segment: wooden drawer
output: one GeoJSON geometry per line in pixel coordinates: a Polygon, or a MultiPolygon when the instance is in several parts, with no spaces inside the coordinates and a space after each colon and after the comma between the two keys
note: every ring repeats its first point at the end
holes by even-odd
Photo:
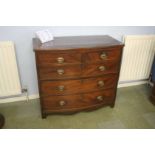
{"type": "Polygon", "coordinates": [[[81,63],[81,54],[79,53],[67,52],[69,53],[62,53],[64,52],[58,53],[48,52],[42,51],[44,52],[38,52],[37,55],[38,65],[44,66],[57,65],[73,64],[77,64],[81,63]]]}
{"type": "Polygon", "coordinates": [[[41,92],[42,96],[57,95],[65,95],[79,93],[84,93],[94,91],[96,91],[109,88],[114,88],[117,82],[117,75],[113,74],[114,75],[108,76],[95,78],[91,78],[80,80],[70,80],[52,81],[42,81],[40,84],[41,88],[41,92]]]}
{"type": "Polygon", "coordinates": [[[61,66],[45,67],[39,67],[38,71],[40,79],[41,80],[56,79],[61,79],[66,78],[77,77],[81,75],[81,65],[70,65],[68,66],[61,66]]]}
{"type": "Polygon", "coordinates": [[[60,111],[64,109],[81,108],[81,109],[85,107],[90,107],[99,104],[110,104],[113,100],[115,96],[115,91],[112,89],[108,89],[110,90],[96,92],[92,93],[83,94],[75,95],[57,96],[51,96],[42,98],[43,105],[43,109],[46,110],[60,110],[60,111]]]}
{"type": "Polygon", "coordinates": [[[120,49],[108,49],[104,50],[97,50],[92,52],[86,53],[85,60],[86,64],[87,63],[102,62],[107,60],[120,59],[121,52],[120,49]]]}
{"type": "Polygon", "coordinates": [[[85,66],[83,70],[83,76],[94,76],[106,74],[113,73],[118,73],[119,65],[117,60],[108,60],[105,62],[93,64],[85,64],[85,66]]]}

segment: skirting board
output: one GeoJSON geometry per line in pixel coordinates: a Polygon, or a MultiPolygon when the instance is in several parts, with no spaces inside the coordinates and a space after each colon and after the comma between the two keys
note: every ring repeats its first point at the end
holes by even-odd
{"type": "MultiPolygon", "coordinates": [[[[0,104],[11,102],[15,102],[28,100],[27,99],[27,96],[19,96],[17,97],[13,97],[2,99],[0,99],[0,104]]],[[[33,99],[38,99],[39,98],[39,94],[34,94],[36,95],[29,95],[28,97],[30,100],[33,99]]]]}
{"type": "Polygon", "coordinates": [[[140,85],[149,83],[148,82],[148,80],[143,80],[145,81],[138,81],[125,83],[118,83],[118,88],[126,87],[140,85]]]}
{"type": "MultiPolygon", "coordinates": [[[[12,102],[23,101],[27,100],[27,97],[26,96],[17,96],[19,97],[14,97],[10,98],[0,99],[0,104],[5,103],[12,102]]],[[[125,83],[120,83],[118,84],[118,88],[126,87],[138,85],[145,84],[149,82],[147,81],[135,81],[137,82],[125,83]]],[[[28,97],[30,100],[33,99],[38,99],[39,98],[39,94],[35,94],[33,95],[29,95],[29,97],[28,97]]]]}

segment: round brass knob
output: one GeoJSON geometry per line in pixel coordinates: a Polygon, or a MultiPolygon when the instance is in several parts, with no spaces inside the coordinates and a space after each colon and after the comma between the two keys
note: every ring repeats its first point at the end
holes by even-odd
{"type": "Polygon", "coordinates": [[[100,56],[101,59],[106,59],[107,57],[106,53],[102,53],[100,56]]]}
{"type": "Polygon", "coordinates": [[[105,71],[105,66],[100,66],[99,69],[101,71],[105,71]]]}
{"type": "Polygon", "coordinates": [[[61,64],[62,63],[64,62],[64,58],[62,57],[58,57],[57,60],[57,62],[61,64]]]}
{"type": "Polygon", "coordinates": [[[103,87],[104,85],[104,81],[98,81],[98,85],[99,87],[103,87]]]}
{"type": "Polygon", "coordinates": [[[63,100],[61,100],[60,102],[59,100],[59,105],[62,106],[63,106],[67,103],[63,100]]]}
{"type": "Polygon", "coordinates": [[[58,90],[60,91],[64,91],[65,86],[61,85],[62,86],[58,86],[58,90]]]}
{"type": "Polygon", "coordinates": [[[97,96],[97,100],[99,101],[103,101],[103,96],[97,96]]]}
{"type": "Polygon", "coordinates": [[[59,75],[63,75],[64,73],[64,69],[58,69],[57,72],[59,75]]]}

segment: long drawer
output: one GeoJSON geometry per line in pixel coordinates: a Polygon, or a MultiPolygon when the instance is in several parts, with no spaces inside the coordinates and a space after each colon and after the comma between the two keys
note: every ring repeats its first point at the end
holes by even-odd
{"type": "Polygon", "coordinates": [[[56,110],[76,108],[80,108],[89,107],[100,104],[110,104],[113,100],[115,96],[115,90],[113,89],[109,89],[105,91],[99,91],[97,92],[84,94],[74,95],[57,96],[42,97],[43,109],[46,110],[51,110],[49,109],[56,110]]]}
{"type": "Polygon", "coordinates": [[[117,80],[117,74],[114,74],[110,76],[109,75],[107,76],[95,78],[91,78],[75,80],[70,80],[52,81],[42,81],[40,84],[41,88],[40,86],[42,96],[55,95],[64,95],[78,93],[83,93],[92,91],[96,91],[109,88],[113,88],[116,84],[117,80]]]}

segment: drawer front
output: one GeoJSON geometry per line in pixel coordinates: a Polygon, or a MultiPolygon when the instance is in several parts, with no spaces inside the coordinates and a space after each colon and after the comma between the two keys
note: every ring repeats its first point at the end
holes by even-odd
{"type": "Polygon", "coordinates": [[[38,60],[38,64],[42,66],[58,65],[69,64],[73,64],[71,63],[77,64],[81,63],[81,54],[79,53],[71,53],[73,52],[69,53],[71,52],[65,53],[56,53],[46,52],[42,51],[44,52],[38,52],[37,55],[38,60]]]}
{"type": "Polygon", "coordinates": [[[118,61],[114,60],[109,60],[106,62],[94,64],[85,64],[85,66],[83,70],[83,76],[94,76],[107,74],[112,73],[118,73],[119,66],[118,61]]]}
{"type": "Polygon", "coordinates": [[[87,63],[98,62],[104,62],[102,61],[117,59],[117,60],[120,59],[121,53],[120,49],[116,49],[110,50],[106,49],[108,50],[101,50],[87,53],[85,58],[85,62],[87,63]]]}
{"type": "Polygon", "coordinates": [[[89,107],[94,106],[100,104],[108,104],[112,103],[115,94],[113,93],[116,92],[112,89],[108,89],[110,90],[96,92],[92,93],[83,94],[75,95],[57,96],[51,96],[42,98],[43,105],[43,109],[46,110],[59,110],[79,108],[89,107]]]}
{"type": "Polygon", "coordinates": [[[71,65],[69,66],[61,66],[45,67],[39,67],[38,71],[40,79],[42,80],[55,79],[61,79],[66,78],[77,77],[81,75],[81,65],[71,65]]]}
{"type": "Polygon", "coordinates": [[[41,93],[43,96],[52,95],[64,95],[78,93],[85,93],[93,91],[98,91],[104,89],[110,88],[114,88],[116,84],[117,76],[118,75],[111,75],[113,76],[109,76],[94,78],[85,79],[81,80],[70,80],[52,81],[44,81],[40,82],[41,93]]]}

